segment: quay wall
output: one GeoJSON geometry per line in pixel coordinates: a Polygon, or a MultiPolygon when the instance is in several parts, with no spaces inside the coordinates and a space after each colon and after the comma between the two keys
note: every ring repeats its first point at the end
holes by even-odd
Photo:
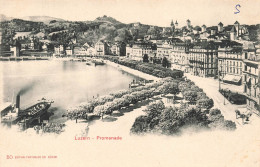
{"type": "Polygon", "coordinates": [[[104,61],[109,65],[120,69],[124,71],[132,74],[140,78],[142,78],[146,80],[152,80],[157,81],[161,79],[161,78],[156,77],[149,74],[144,73],[142,72],[128,67],[115,63],[108,60],[104,61]]]}

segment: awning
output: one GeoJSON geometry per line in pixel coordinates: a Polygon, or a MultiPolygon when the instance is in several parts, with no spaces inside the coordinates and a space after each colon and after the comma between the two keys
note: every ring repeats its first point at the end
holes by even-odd
{"type": "Polygon", "coordinates": [[[235,83],[239,83],[241,80],[241,76],[231,75],[232,74],[228,74],[224,76],[226,77],[223,78],[223,81],[226,81],[235,83]]]}
{"type": "Polygon", "coordinates": [[[172,94],[168,94],[164,96],[167,98],[173,98],[175,96],[172,94]]]}

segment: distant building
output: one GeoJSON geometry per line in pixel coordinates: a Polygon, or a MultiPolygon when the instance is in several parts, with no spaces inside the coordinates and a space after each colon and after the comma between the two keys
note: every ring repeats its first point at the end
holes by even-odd
{"type": "Polygon", "coordinates": [[[123,42],[116,42],[116,43],[112,45],[111,50],[112,55],[122,56],[126,56],[126,44],[123,42]]]}
{"type": "Polygon", "coordinates": [[[87,50],[83,47],[78,46],[74,47],[74,54],[77,56],[86,56],[87,54],[87,50]]]}
{"type": "Polygon", "coordinates": [[[126,55],[127,57],[131,57],[133,53],[132,44],[127,44],[126,47],[126,55]]]}
{"type": "Polygon", "coordinates": [[[88,56],[95,56],[96,55],[96,51],[94,47],[88,47],[86,53],[88,56]]]}
{"type": "Polygon", "coordinates": [[[158,44],[157,47],[157,52],[156,57],[162,59],[163,57],[167,57],[165,58],[169,59],[169,56],[172,51],[172,45],[170,44],[171,43],[166,41],[161,44],[158,44]]]}
{"type": "Polygon", "coordinates": [[[68,46],[65,51],[66,55],[68,56],[72,56],[74,54],[74,50],[73,46],[68,46]]]}
{"type": "Polygon", "coordinates": [[[13,56],[15,57],[19,57],[20,55],[20,50],[18,46],[16,45],[11,46],[13,45],[10,46],[10,51],[11,51],[13,56]]]}
{"type": "Polygon", "coordinates": [[[218,25],[218,32],[222,32],[224,30],[223,25],[223,23],[221,21],[218,25]]]}
{"type": "Polygon", "coordinates": [[[58,45],[54,47],[54,53],[57,55],[63,55],[65,53],[64,46],[62,45],[58,45]]]}
{"type": "Polygon", "coordinates": [[[156,45],[150,42],[146,42],[140,41],[141,42],[137,42],[132,45],[132,55],[130,55],[131,58],[135,60],[141,60],[139,61],[143,60],[143,57],[145,54],[149,56],[147,57],[154,57],[154,56],[156,52],[156,45]]]}
{"type": "Polygon", "coordinates": [[[171,63],[171,67],[172,69],[176,69],[181,70],[185,72],[188,72],[189,65],[188,60],[188,46],[184,43],[176,43],[172,45],[172,49],[170,54],[170,58],[169,59],[171,63]]]}
{"type": "Polygon", "coordinates": [[[247,36],[248,34],[248,30],[246,26],[242,25],[239,25],[241,24],[237,21],[236,21],[233,26],[230,32],[230,40],[236,40],[241,39],[243,36],[247,36]]]}
{"type": "Polygon", "coordinates": [[[96,55],[99,56],[103,56],[109,54],[109,49],[107,43],[102,41],[100,41],[95,44],[96,55]]]}

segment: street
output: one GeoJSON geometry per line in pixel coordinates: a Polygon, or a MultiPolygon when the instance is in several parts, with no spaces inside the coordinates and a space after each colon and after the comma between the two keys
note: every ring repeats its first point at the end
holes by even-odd
{"type": "MultiPolygon", "coordinates": [[[[246,111],[246,105],[238,105],[232,104],[226,99],[222,95],[218,90],[219,90],[219,84],[218,80],[214,80],[213,78],[206,78],[190,75],[192,74],[185,73],[184,75],[189,79],[195,83],[198,87],[202,88],[207,95],[209,97],[213,99],[214,103],[214,104],[213,108],[217,108],[220,109],[225,118],[225,119],[234,121],[235,122],[236,122],[238,128],[241,127],[242,123],[242,118],[236,119],[236,115],[235,110],[237,109],[243,112],[244,111],[246,111]]],[[[241,93],[242,91],[241,86],[234,86],[230,87],[230,85],[221,83],[221,88],[228,88],[232,90],[233,91],[239,92],[241,93]]]]}

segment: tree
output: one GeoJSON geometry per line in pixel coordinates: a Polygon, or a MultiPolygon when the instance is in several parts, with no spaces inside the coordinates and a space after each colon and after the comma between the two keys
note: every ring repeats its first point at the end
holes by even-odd
{"type": "Polygon", "coordinates": [[[208,98],[204,98],[197,100],[197,104],[198,106],[203,108],[208,109],[212,108],[214,104],[213,100],[208,98]]]}
{"type": "Polygon", "coordinates": [[[191,102],[194,101],[196,101],[197,97],[197,92],[196,91],[188,90],[184,92],[183,95],[185,99],[191,102]]]}
{"type": "Polygon", "coordinates": [[[169,63],[167,58],[165,56],[162,61],[162,66],[168,68],[169,67],[169,63]]]}
{"type": "Polygon", "coordinates": [[[141,134],[147,131],[147,116],[140,116],[138,117],[137,117],[133,125],[134,126],[132,126],[130,131],[133,133],[137,134],[141,134]]]}
{"type": "Polygon", "coordinates": [[[147,54],[144,54],[143,58],[143,62],[149,62],[149,58],[147,54]]]}

